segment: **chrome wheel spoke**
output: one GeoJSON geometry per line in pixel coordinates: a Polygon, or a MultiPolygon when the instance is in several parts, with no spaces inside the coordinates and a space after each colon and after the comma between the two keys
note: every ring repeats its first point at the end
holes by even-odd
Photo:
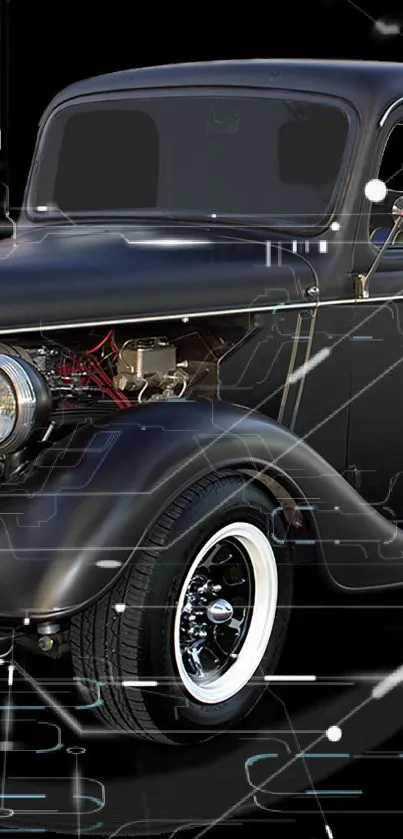
{"type": "Polygon", "coordinates": [[[247,606],[253,597],[253,580],[247,557],[238,546],[226,541],[221,541],[215,545],[200,564],[188,585],[182,610],[180,628],[183,656],[191,673],[198,678],[208,677],[208,673],[223,674],[231,667],[237,655],[237,648],[242,647],[248,624],[248,611],[247,606]]]}
{"type": "Polygon", "coordinates": [[[197,677],[203,677],[204,673],[203,666],[200,657],[201,649],[200,642],[196,642],[191,646],[185,649],[185,654],[188,659],[190,666],[194,673],[197,677]]]}
{"type": "Polygon", "coordinates": [[[210,658],[216,672],[222,665],[223,660],[226,657],[226,653],[219,645],[213,635],[210,635],[206,641],[205,646],[205,650],[206,656],[210,658]]]}
{"type": "Polygon", "coordinates": [[[224,562],[228,562],[228,556],[226,551],[224,555],[220,557],[223,553],[223,543],[218,543],[209,554],[208,554],[203,563],[203,567],[207,569],[211,570],[212,567],[216,567],[220,565],[224,562]]]}
{"type": "Polygon", "coordinates": [[[238,619],[234,617],[232,617],[228,624],[228,628],[233,630],[237,633],[239,633],[244,622],[245,618],[245,617],[238,619]]]}

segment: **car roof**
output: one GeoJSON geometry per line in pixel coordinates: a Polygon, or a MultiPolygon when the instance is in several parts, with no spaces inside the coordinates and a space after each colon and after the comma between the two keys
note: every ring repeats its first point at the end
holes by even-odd
{"type": "Polygon", "coordinates": [[[190,86],[245,87],[316,92],[345,98],[362,111],[386,108],[391,101],[403,95],[403,64],[394,62],[312,59],[237,59],[164,65],[126,70],[95,76],[72,84],[57,93],[44,113],[43,118],[60,105],[77,97],[90,96],[104,93],[146,89],[165,89],[190,86]]]}

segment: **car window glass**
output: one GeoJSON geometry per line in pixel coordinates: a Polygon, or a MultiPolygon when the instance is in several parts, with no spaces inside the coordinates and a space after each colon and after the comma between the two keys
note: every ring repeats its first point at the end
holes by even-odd
{"type": "Polygon", "coordinates": [[[303,217],[311,225],[326,214],[339,175],[349,129],[347,114],[337,106],[308,102],[290,102],[275,98],[179,96],[110,102],[68,107],[55,116],[48,129],[39,169],[35,201],[37,205],[55,204],[66,213],[150,208],[171,211],[183,209],[208,213],[275,216],[293,220],[303,217]],[[322,149],[326,148],[325,163],[319,166],[318,160],[322,149]]]}
{"type": "MultiPolygon", "coordinates": [[[[381,247],[392,229],[394,222],[392,214],[392,208],[396,198],[403,195],[403,124],[399,124],[394,127],[389,135],[383,154],[379,171],[378,178],[384,182],[388,188],[388,192],[383,202],[373,204],[369,221],[369,234],[371,242],[376,246],[381,247]]],[[[403,247],[403,233],[399,232],[391,244],[395,247],[403,247]]]]}

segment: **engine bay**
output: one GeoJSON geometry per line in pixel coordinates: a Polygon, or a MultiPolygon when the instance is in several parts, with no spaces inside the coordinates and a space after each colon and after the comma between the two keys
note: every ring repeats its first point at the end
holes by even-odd
{"type": "Polygon", "coordinates": [[[166,324],[163,332],[158,328],[153,334],[148,323],[133,327],[52,332],[48,335],[12,336],[9,341],[0,343],[0,478],[8,480],[34,457],[37,451],[63,437],[79,424],[103,415],[157,400],[185,399],[198,397],[219,398],[219,364],[225,355],[254,329],[248,316],[197,324],[166,324]],[[6,419],[11,429],[12,420],[6,417],[7,406],[13,401],[16,427],[7,435],[3,429],[6,419]],[[24,377],[18,385],[20,367],[24,377]],[[27,412],[27,400],[32,410],[27,412]]]}

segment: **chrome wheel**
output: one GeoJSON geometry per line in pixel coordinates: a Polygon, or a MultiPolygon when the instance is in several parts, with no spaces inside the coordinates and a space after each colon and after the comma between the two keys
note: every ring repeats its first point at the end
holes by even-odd
{"type": "Polygon", "coordinates": [[[277,608],[278,580],[276,560],[269,540],[259,528],[247,522],[236,522],[222,528],[207,542],[194,560],[183,584],[178,601],[174,629],[174,648],[176,665],[184,687],[192,697],[202,703],[213,704],[227,701],[244,687],[257,670],[269,643],[277,608]]]}

